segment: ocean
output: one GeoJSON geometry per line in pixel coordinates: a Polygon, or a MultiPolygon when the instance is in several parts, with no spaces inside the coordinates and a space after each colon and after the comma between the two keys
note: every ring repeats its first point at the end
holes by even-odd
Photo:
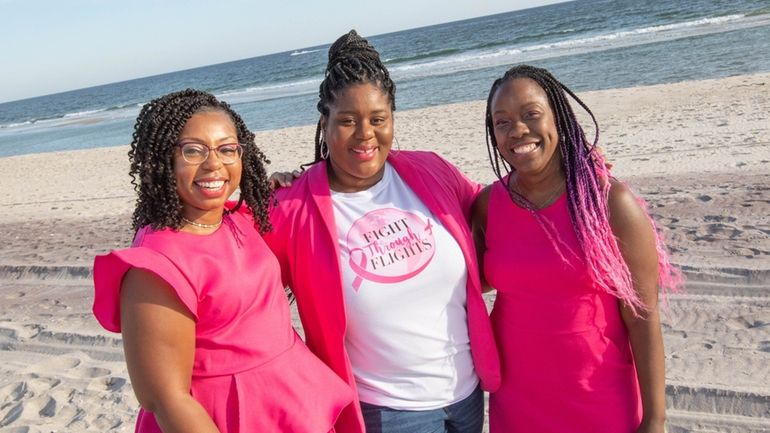
{"type": "MultiPolygon", "coordinates": [[[[635,0],[581,0],[379,35],[364,35],[380,52],[397,85],[397,110],[402,110],[486,98],[491,82],[513,64],[528,63],[547,68],[576,92],[721,77],[770,71],[770,0],[705,1],[635,0]]],[[[123,145],[130,143],[135,118],[144,103],[165,93],[190,87],[209,91],[231,104],[254,131],[316,123],[318,115],[315,107],[330,40],[327,44],[144,78],[0,104],[0,157],[22,154],[123,145]]]]}

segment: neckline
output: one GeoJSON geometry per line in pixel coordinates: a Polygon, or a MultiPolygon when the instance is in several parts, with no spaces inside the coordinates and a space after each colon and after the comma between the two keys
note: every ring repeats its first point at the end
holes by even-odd
{"type": "Polygon", "coordinates": [[[531,208],[523,206],[513,198],[510,188],[510,174],[500,181],[500,183],[504,194],[507,198],[516,208],[533,213],[541,213],[545,212],[559,204],[566,199],[567,193],[566,186],[564,189],[551,203],[541,208],[531,208]]]}
{"type": "Polygon", "coordinates": [[[198,237],[209,237],[215,235],[221,231],[225,226],[231,224],[232,221],[229,213],[223,213],[222,221],[220,225],[213,231],[209,233],[196,233],[180,230],[182,229],[174,230],[174,232],[184,234],[189,236],[198,237]]]}
{"type": "Polygon", "coordinates": [[[386,189],[391,180],[394,175],[394,170],[390,163],[387,160],[384,165],[383,176],[379,181],[368,188],[359,191],[351,192],[342,192],[333,190],[331,187],[329,188],[331,196],[334,198],[339,198],[349,200],[362,200],[364,199],[369,200],[372,196],[376,195],[385,189],[386,189]]]}

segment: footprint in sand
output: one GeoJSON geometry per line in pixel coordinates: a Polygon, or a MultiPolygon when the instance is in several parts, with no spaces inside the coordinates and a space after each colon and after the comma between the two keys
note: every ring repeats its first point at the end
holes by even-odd
{"type": "Polygon", "coordinates": [[[703,194],[698,196],[697,195],[697,199],[703,202],[708,202],[713,200],[713,198],[712,197],[708,195],[703,194]]]}
{"type": "Polygon", "coordinates": [[[10,383],[0,388],[0,407],[12,402],[18,402],[25,398],[47,394],[61,383],[61,380],[54,378],[35,377],[27,380],[10,383]]]}
{"type": "Polygon", "coordinates": [[[705,222],[735,222],[736,218],[731,216],[719,215],[706,215],[703,217],[705,222]]]}
{"type": "Polygon", "coordinates": [[[750,316],[741,316],[732,318],[725,322],[726,325],[733,329],[740,330],[746,330],[757,329],[765,327],[770,325],[764,318],[758,318],[759,314],[754,317],[750,316]]]}
{"type": "Polygon", "coordinates": [[[770,341],[766,340],[765,341],[761,341],[758,346],[759,350],[763,352],[770,352],[770,341]]]}
{"type": "Polygon", "coordinates": [[[82,362],[80,359],[68,357],[54,357],[39,363],[28,366],[24,371],[27,373],[35,373],[55,371],[60,371],[69,370],[78,367],[82,362]]]}
{"type": "Polygon", "coordinates": [[[725,247],[724,250],[731,256],[735,256],[744,257],[750,259],[755,258],[761,254],[761,251],[753,248],[737,247],[725,247]]]}
{"type": "Polygon", "coordinates": [[[75,372],[74,376],[86,379],[102,377],[111,374],[111,371],[107,369],[99,367],[91,367],[83,369],[79,369],[75,372]]]}
{"type": "Polygon", "coordinates": [[[0,422],[0,427],[6,426],[20,419],[38,419],[41,417],[53,417],[56,413],[57,401],[49,396],[42,396],[16,403],[6,414],[0,422]]]}
{"type": "Polygon", "coordinates": [[[721,223],[713,223],[700,226],[696,231],[694,240],[698,241],[702,240],[711,241],[718,239],[734,239],[743,234],[743,231],[733,226],[721,223]]]}

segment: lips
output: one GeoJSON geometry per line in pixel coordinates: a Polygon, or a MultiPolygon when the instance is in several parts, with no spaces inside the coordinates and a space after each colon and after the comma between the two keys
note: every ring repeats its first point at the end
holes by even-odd
{"type": "Polygon", "coordinates": [[[517,154],[526,154],[534,152],[538,147],[538,143],[528,143],[514,144],[510,149],[512,153],[517,154]]]}
{"type": "Polygon", "coordinates": [[[195,182],[199,187],[209,189],[215,189],[213,190],[219,189],[223,187],[225,182],[224,180],[218,180],[216,181],[197,181],[195,182]]]}
{"type": "Polygon", "coordinates": [[[358,160],[366,161],[370,160],[375,157],[378,149],[377,145],[372,147],[360,147],[352,148],[351,150],[355,158],[360,159],[358,160]]]}
{"type": "Polygon", "coordinates": [[[226,192],[226,187],[227,181],[222,179],[201,179],[193,182],[196,187],[201,194],[209,198],[215,198],[219,197],[226,192]]]}

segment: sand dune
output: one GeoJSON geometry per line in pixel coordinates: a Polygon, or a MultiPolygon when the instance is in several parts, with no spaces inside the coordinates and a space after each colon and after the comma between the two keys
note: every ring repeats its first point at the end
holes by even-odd
{"type": "MultiPolygon", "coordinates": [[[[686,293],[670,296],[663,322],[667,364],[668,432],[770,432],[770,132],[770,73],[686,83],[582,93],[600,121],[602,147],[615,166],[614,172],[644,197],[688,280],[686,293]]],[[[133,194],[127,178],[126,147],[0,158],[6,194],[0,197],[0,301],[0,432],[131,432],[137,407],[123,360],[120,336],[103,331],[90,315],[92,289],[90,275],[93,256],[129,244],[133,194]]],[[[484,148],[483,101],[398,112],[396,129],[400,148],[435,150],[462,168],[471,178],[485,183],[494,180],[484,148]]],[[[279,170],[291,170],[311,157],[314,125],[257,133],[257,140],[279,170]]]]}

